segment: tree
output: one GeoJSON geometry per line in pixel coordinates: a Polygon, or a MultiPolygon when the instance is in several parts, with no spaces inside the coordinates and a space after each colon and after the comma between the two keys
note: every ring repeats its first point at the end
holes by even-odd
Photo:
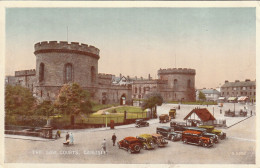
{"type": "Polygon", "coordinates": [[[61,89],[58,96],[56,101],[55,101],[54,105],[58,110],[61,114],[71,115],[75,114],[84,113],[89,113],[91,112],[92,104],[90,100],[90,94],[86,91],[81,88],[78,84],[74,83],[70,84],[65,84],[61,89]]]}
{"type": "Polygon", "coordinates": [[[7,115],[17,114],[22,115],[31,115],[36,104],[36,100],[33,96],[31,91],[30,90],[19,85],[16,86],[6,85],[5,90],[5,111],[7,115]]]}
{"type": "Polygon", "coordinates": [[[200,91],[199,92],[199,100],[201,100],[205,101],[206,99],[206,97],[204,93],[200,91]]]}
{"type": "Polygon", "coordinates": [[[47,118],[52,115],[54,114],[54,106],[52,102],[53,101],[46,100],[44,101],[38,105],[37,106],[35,112],[38,116],[39,115],[46,116],[47,118]]]}
{"type": "Polygon", "coordinates": [[[142,108],[143,110],[148,108],[152,111],[150,112],[154,115],[151,117],[156,117],[157,115],[157,110],[156,106],[159,105],[159,106],[163,103],[163,99],[161,95],[159,94],[161,93],[154,92],[147,94],[145,97],[144,101],[142,105],[142,108]]]}

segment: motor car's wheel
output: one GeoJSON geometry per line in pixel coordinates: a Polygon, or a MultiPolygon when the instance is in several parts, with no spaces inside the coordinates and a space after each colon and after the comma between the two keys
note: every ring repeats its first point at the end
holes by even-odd
{"type": "Polygon", "coordinates": [[[135,126],[138,128],[141,126],[139,125],[135,126]]]}
{"type": "Polygon", "coordinates": [[[200,146],[204,145],[203,144],[202,140],[199,140],[198,145],[200,146]]]}
{"type": "Polygon", "coordinates": [[[159,134],[158,130],[156,133],[159,134]]]}
{"type": "Polygon", "coordinates": [[[146,126],[149,126],[149,123],[146,123],[146,126]]]}
{"type": "Polygon", "coordinates": [[[131,149],[128,149],[127,152],[131,154],[132,153],[131,149]]]}
{"type": "Polygon", "coordinates": [[[187,144],[188,140],[186,138],[182,141],[187,144]]]}
{"type": "Polygon", "coordinates": [[[120,142],[117,142],[118,148],[121,149],[121,147],[119,143],[120,142]]]}
{"type": "Polygon", "coordinates": [[[136,145],[134,148],[134,149],[136,152],[140,152],[141,148],[139,145],[136,145]]]}
{"type": "Polygon", "coordinates": [[[208,144],[207,143],[203,143],[203,147],[208,147],[208,144]]]}

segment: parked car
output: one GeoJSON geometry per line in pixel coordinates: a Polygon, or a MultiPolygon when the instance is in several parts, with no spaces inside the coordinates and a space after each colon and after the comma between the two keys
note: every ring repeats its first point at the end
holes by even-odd
{"type": "Polygon", "coordinates": [[[143,119],[136,119],[135,123],[135,127],[137,127],[137,128],[145,126],[145,127],[149,126],[149,123],[143,119]]]}
{"type": "Polygon", "coordinates": [[[158,134],[152,134],[152,137],[155,144],[157,144],[158,147],[163,147],[167,145],[168,143],[162,135],[158,134]]]}
{"type": "Polygon", "coordinates": [[[174,109],[170,109],[169,114],[170,117],[174,119],[176,118],[176,108],[172,108],[174,109]]]}
{"type": "Polygon", "coordinates": [[[150,149],[154,149],[155,147],[155,146],[152,135],[148,134],[142,134],[138,136],[135,138],[139,139],[139,140],[142,144],[143,149],[147,149],[145,150],[150,149]]]}
{"type": "Polygon", "coordinates": [[[159,122],[162,123],[168,122],[172,119],[171,118],[168,114],[161,114],[159,117],[159,122]]]}
{"type": "Polygon", "coordinates": [[[229,111],[225,111],[225,115],[223,116],[231,117],[235,117],[235,111],[227,110],[229,111]]]}
{"type": "Polygon", "coordinates": [[[213,146],[214,142],[213,144],[213,139],[212,139],[208,137],[204,137],[202,133],[198,131],[186,130],[187,131],[183,131],[182,135],[182,139],[183,143],[195,144],[196,145],[207,147],[213,146]]]}
{"type": "Polygon", "coordinates": [[[170,127],[172,127],[176,133],[177,130],[177,132],[181,132],[185,130],[184,126],[185,128],[187,126],[185,122],[179,122],[174,121],[170,122],[170,127]]]}
{"type": "Polygon", "coordinates": [[[140,140],[134,137],[127,137],[122,140],[117,142],[118,148],[120,149],[122,148],[126,150],[131,153],[135,153],[133,152],[137,153],[140,152],[142,146],[142,142],[140,142],[140,140]]]}
{"type": "Polygon", "coordinates": [[[222,140],[226,138],[226,133],[225,133],[220,130],[215,129],[215,127],[214,126],[206,125],[200,125],[199,128],[205,128],[206,129],[208,133],[212,133],[216,135],[222,140]]]}
{"type": "Polygon", "coordinates": [[[177,141],[181,139],[182,134],[175,132],[174,131],[171,127],[165,126],[159,126],[161,127],[157,127],[156,132],[157,134],[161,134],[162,136],[166,137],[166,139],[173,141],[177,141]]]}
{"type": "Polygon", "coordinates": [[[213,139],[214,144],[215,143],[218,143],[219,142],[219,138],[216,134],[210,133],[209,134],[205,128],[193,127],[183,127],[187,130],[195,131],[200,132],[201,132],[203,137],[207,137],[213,139]]]}

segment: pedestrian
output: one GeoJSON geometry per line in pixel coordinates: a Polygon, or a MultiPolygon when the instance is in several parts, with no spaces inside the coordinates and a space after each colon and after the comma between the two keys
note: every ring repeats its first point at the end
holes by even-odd
{"type": "Polygon", "coordinates": [[[66,138],[66,142],[69,138],[69,133],[67,131],[66,138]]]}
{"type": "Polygon", "coordinates": [[[73,144],[74,144],[74,138],[72,133],[71,132],[69,137],[70,139],[70,143],[73,144]]]}
{"type": "Polygon", "coordinates": [[[102,151],[104,152],[104,154],[108,153],[106,151],[106,139],[104,139],[101,146],[102,147],[102,151]]]}
{"type": "Polygon", "coordinates": [[[115,146],[116,138],[117,138],[115,134],[115,132],[112,137],[113,145],[114,146],[115,146]]]}

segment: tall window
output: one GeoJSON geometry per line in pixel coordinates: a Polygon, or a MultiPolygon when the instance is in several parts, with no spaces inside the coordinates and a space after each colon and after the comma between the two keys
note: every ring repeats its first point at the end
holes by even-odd
{"type": "Polygon", "coordinates": [[[41,63],[39,69],[39,82],[42,82],[44,79],[44,65],[45,64],[41,63]]]}
{"type": "Polygon", "coordinates": [[[72,80],[72,64],[69,63],[65,65],[65,82],[68,83],[66,82],[71,82],[72,80]]]}
{"type": "Polygon", "coordinates": [[[191,82],[190,78],[187,82],[187,88],[190,88],[191,86],[191,82]]]}
{"type": "Polygon", "coordinates": [[[139,87],[139,92],[141,95],[141,87],[139,87]]]}
{"type": "Polygon", "coordinates": [[[177,79],[174,79],[174,87],[176,90],[177,86],[177,79]]]}
{"type": "Polygon", "coordinates": [[[135,87],[135,93],[137,93],[137,87],[135,87]]]}
{"type": "Polygon", "coordinates": [[[93,65],[91,68],[91,83],[94,83],[95,81],[95,69],[93,65]]]}

